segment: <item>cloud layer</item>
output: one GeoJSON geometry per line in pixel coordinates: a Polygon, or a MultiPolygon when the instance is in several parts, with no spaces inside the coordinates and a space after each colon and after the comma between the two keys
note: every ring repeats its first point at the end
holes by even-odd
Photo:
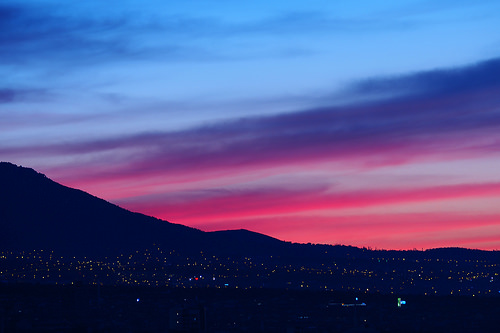
{"type": "MultiPolygon", "coordinates": [[[[490,56],[463,66],[465,60],[478,58],[457,52],[492,38],[476,32],[489,30],[492,18],[451,25],[444,24],[464,17],[455,4],[409,11],[391,4],[384,8],[366,4],[360,12],[331,3],[332,8],[306,10],[298,2],[278,10],[268,3],[270,11],[248,5],[227,5],[222,12],[201,1],[197,4],[205,10],[196,13],[180,4],[164,11],[160,2],[128,3],[111,11],[97,1],[63,5],[48,0],[30,3],[11,1],[0,4],[0,47],[8,51],[0,54],[0,73],[5,79],[0,85],[0,159],[34,167],[66,185],[80,188],[134,210],[209,230],[242,226],[289,240],[312,241],[401,248],[442,245],[500,248],[499,213],[493,202],[500,197],[500,57],[490,56]],[[464,43],[462,29],[476,35],[464,43]],[[434,20],[445,11],[449,20],[434,20]],[[436,49],[451,49],[447,57],[436,49]],[[452,34],[437,34],[449,28],[452,34]]],[[[470,11],[484,13],[484,6],[469,6],[470,11]]]]}
{"type": "MultiPolygon", "coordinates": [[[[397,79],[370,81],[370,90],[390,90],[392,86],[412,89],[407,96],[342,107],[325,107],[271,116],[238,119],[175,132],[146,133],[135,135],[86,141],[71,142],[49,145],[3,148],[0,152],[7,155],[71,155],[89,156],[86,176],[92,178],[159,173],[175,177],[201,177],[222,171],[234,173],[286,165],[290,166],[332,161],[362,168],[370,168],[422,160],[457,159],[499,153],[500,102],[500,61],[492,60],[465,68],[414,74],[397,79]],[[100,167],[93,173],[93,163],[97,167],[101,164],[98,159],[94,161],[91,157],[99,154],[111,154],[120,165],[120,171],[111,166],[108,173],[100,167]],[[456,77],[469,77],[478,84],[459,83],[456,77]]],[[[359,83],[360,94],[366,90],[366,83],[359,83]]]]}

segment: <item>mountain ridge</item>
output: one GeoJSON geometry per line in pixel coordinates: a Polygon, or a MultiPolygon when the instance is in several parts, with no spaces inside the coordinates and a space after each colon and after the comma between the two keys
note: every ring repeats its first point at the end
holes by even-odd
{"type": "Polygon", "coordinates": [[[432,257],[468,256],[472,258],[481,258],[485,256],[498,255],[499,251],[489,251],[458,248],[441,248],[418,251],[374,250],[345,245],[303,244],[287,242],[262,234],[243,229],[206,232],[190,227],[162,220],[136,212],[132,212],[81,190],[71,188],[60,184],[33,169],[15,165],[9,162],[0,162],[0,225],[3,231],[0,235],[0,250],[24,250],[41,249],[54,250],[68,255],[102,257],[115,256],[149,248],[154,244],[160,245],[166,250],[178,250],[187,253],[212,252],[216,254],[254,256],[280,256],[318,260],[325,257],[342,257],[348,255],[359,258],[367,257],[380,252],[395,253],[399,256],[414,256],[422,254],[432,257]]]}
{"type": "MultiPolygon", "coordinates": [[[[202,251],[204,246],[209,246],[214,242],[218,242],[224,233],[209,233],[190,227],[165,221],[139,213],[129,211],[86,192],[61,185],[35,170],[6,162],[0,162],[0,217],[3,231],[0,236],[0,246],[4,249],[20,250],[30,248],[52,249],[77,255],[86,255],[99,256],[103,253],[115,255],[158,244],[173,249],[187,245],[187,251],[191,247],[193,251],[202,251]]],[[[248,231],[247,238],[258,237],[256,233],[248,231]]],[[[274,242],[282,242],[266,235],[274,242]]],[[[227,238],[234,236],[226,233],[227,238]]],[[[235,232],[236,236],[241,232],[235,232]]]]}

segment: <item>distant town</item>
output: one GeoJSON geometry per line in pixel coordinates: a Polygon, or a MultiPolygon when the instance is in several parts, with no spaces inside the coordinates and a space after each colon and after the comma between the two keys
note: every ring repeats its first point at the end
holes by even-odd
{"type": "Polygon", "coordinates": [[[363,257],[355,257],[333,258],[329,260],[308,261],[274,256],[248,257],[220,257],[203,253],[187,256],[175,251],[163,252],[160,247],[102,260],[94,260],[86,258],[60,257],[50,251],[42,251],[0,252],[0,281],[7,283],[17,283],[22,282],[69,285],[77,283],[89,284],[176,287],[186,288],[201,287],[224,288],[274,288],[320,290],[386,294],[496,296],[500,294],[500,263],[485,259],[457,259],[425,258],[422,254],[418,259],[412,251],[401,252],[379,251],[367,251],[363,257]],[[397,256],[390,255],[397,252],[397,256]]]}
{"type": "Polygon", "coordinates": [[[159,246],[151,249],[104,260],[57,256],[53,251],[4,251],[0,253],[0,333],[15,332],[285,332],[481,332],[494,332],[500,323],[497,312],[500,308],[500,265],[488,259],[443,259],[437,258],[415,259],[424,255],[421,251],[362,251],[363,256],[348,255],[328,261],[311,261],[307,264],[299,258],[295,261],[273,256],[253,257],[219,257],[202,253],[186,256],[175,251],[163,252],[159,246]]]}

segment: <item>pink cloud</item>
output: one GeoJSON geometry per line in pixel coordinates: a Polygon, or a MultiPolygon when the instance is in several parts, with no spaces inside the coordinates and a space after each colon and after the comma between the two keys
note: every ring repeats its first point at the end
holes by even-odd
{"type": "Polygon", "coordinates": [[[189,182],[248,173],[253,171],[292,166],[300,167],[329,161],[342,163],[346,167],[369,168],[410,163],[417,161],[463,159],[497,153],[500,145],[500,119],[497,115],[500,91],[498,87],[490,87],[484,90],[415,98],[398,99],[356,106],[342,107],[328,107],[272,116],[248,118],[174,132],[147,133],[77,142],[66,142],[48,145],[5,146],[0,148],[0,156],[11,156],[13,160],[27,156],[44,156],[47,160],[64,156],[78,156],[78,161],[40,170],[69,185],[84,188],[92,183],[121,182],[140,180],[146,177],[162,177],[164,183],[189,182]]]}
{"type": "Polygon", "coordinates": [[[484,184],[471,184],[447,185],[414,189],[397,189],[363,190],[347,192],[334,192],[327,187],[307,187],[301,190],[271,189],[262,188],[257,190],[219,190],[182,193],[154,196],[147,196],[141,199],[132,199],[120,202],[127,208],[176,222],[188,224],[199,221],[213,221],[271,215],[291,214],[324,209],[335,209],[358,208],[390,204],[394,205],[412,202],[424,202],[448,199],[500,196],[500,183],[488,183],[484,184]]]}

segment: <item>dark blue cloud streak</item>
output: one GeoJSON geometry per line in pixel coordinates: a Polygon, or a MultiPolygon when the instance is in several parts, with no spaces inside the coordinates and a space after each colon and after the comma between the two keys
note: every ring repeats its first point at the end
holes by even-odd
{"type": "MultiPolygon", "coordinates": [[[[456,148],[450,148],[449,144],[455,142],[457,148],[466,141],[464,135],[471,141],[471,134],[488,139],[472,145],[469,149],[497,154],[500,148],[500,89],[498,77],[500,60],[495,59],[462,68],[421,73],[390,80],[371,80],[370,89],[384,90],[405,85],[412,91],[408,96],[369,103],[340,107],[326,107],[272,116],[240,119],[177,132],[151,133],[99,140],[44,146],[0,148],[0,155],[34,155],[91,154],[103,152],[115,153],[123,174],[154,173],[184,174],[217,170],[299,164],[310,161],[330,161],[360,158],[369,164],[372,158],[412,159],[413,155],[441,154],[444,159],[448,153],[456,153],[456,148]]],[[[365,91],[366,83],[359,83],[358,93],[365,91]]],[[[108,167],[115,173],[117,167],[113,165],[108,167]]],[[[111,176],[104,171],[103,177],[111,176]]]]}
{"type": "Polygon", "coordinates": [[[3,104],[19,102],[35,102],[46,101],[50,99],[53,94],[47,90],[43,89],[24,89],[0,88],[0,104],[3,104]]]}
{"type": "Polygon", "coordinates": [[[466,67],[447,69],[439,69],[417,73],[416,74],[390,78],[378,78],[362,81],[352,86],[350,91],[357,94],[373,94],[403,91],[411,95],[416,95],[420,99],[452,94],[459,94],[479,90],[500,88],[500,58],[495,58],[466,67]]]}
{"type": "MultiPolygon", "coordinates": [[[[39,5],[27,2],[13,2],[9,4],[0,4],[0,47],[10,51],[0,53],[0,61],[19,64],[28,62],[53,61],[68,61],[75,65],[92,63],[98,61],[127,60],[161,57],[162,60],[179,61],[211,61],[243,56],[226,43],[226,39],[254,36],[262,36],[266,37],[322,35],[341,32],[360,32],[411,28],[415,23],[394,19],[367,18],[361,19],[331,18],[320,12],[286,12],[280,15],[243,22],[232,22],[212,17],[194,17],[171,15],[155,16],[151,14],[145,16],[124,14],[104,8],[102,13],[97,13],[93,16],[86,13],[64,12],[72,6],[58,5],[39,5]],[[196,46],[191,42],[196,40],[215,41],[227,46],[222,51],[219,47],[210,47],[206,43],[196,46]],[[155,42],[151,44],[142,43],[144,39],[155,42]]],[[[300,55],[307,54],[309,50],[303,50],[298,46],[289,44],[280,52],[271,52],[270,56],[289,55],[288,50],[301,50],[300,55]]]]}

